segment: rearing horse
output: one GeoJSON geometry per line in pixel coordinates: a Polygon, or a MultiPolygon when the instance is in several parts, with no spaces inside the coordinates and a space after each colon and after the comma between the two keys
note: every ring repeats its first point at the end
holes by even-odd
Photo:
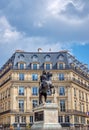
{"type": "Polygon", "coordinates": [[[53,84],[52,86],[51,76],[52,78],[52,73],[48,72],[47,73],[44,71],[43,71],[41,76],[40,77],[40,81],[39,94],[39,104],[42,104],[43,103],[42,98],[43,95],[46,103],[47,99],[47,92],[50,92],[51,94],[56,92],[55,91],[53,84]],[[53,93],[52,91],[53,88],[53,93]]]}

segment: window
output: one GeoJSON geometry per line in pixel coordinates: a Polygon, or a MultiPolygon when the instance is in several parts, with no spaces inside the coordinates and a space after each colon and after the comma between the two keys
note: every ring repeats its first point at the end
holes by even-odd
{"type": "Polygon", "coordinates": [[[65,100],[60,100],[60,111],[65,111],[65,100]]]}
{"type": "Polygon", "coordinates": [[[38,59],[37,55],[33,55],[32,59],[33,57],[33,61],[37,61],[38,59]]]}
{"type": "Polygon", "coordinates": [[[84,100],[84,92],[82,92],[82,100],[84,100]]]}
{"type": "Polygon", "coordinates": [[[15,116],[15,122],[20,122],[20,118],[19,115],[17,116],[15,116]]]}
{"type": "Polygon", "coordinates": [[[59,55],[58,59],[60,60],[58,61],[63,61],[64,60],[64,56],[63,55],[59,55]]]}
{"type": "Polygon", "coordinates": [[[88,102],[88,94],[86,94],[86,102],[88,102]]]}
{"type": "Polygon", "coordinates": [[[74,121],[75,123],[79,123],[79,116],[74,116],[74,121]]]}
{"type": "Polygon", "coordinates": [[[79,89],[79,97],[81,100],[81,91],[79,89]]]}
{"type": "Polygon", "coordinates": [[[33,69],[36,70],[37,70],[37,64],[33,64],[33,69]]]}
{"type": "Polygon", "coordinates": [[[74,88],[74,96],[76,96],[76,88],[74,88]]]}
{"type": "Polygon", "coordinates": [[[32,95],[38,95],[38,87],[33,87],[32,90],[32,95]]]}
{"type": "Polygon", "coordinates": [[[64,87],[60,87],[59,90],[59,95],[65,95],[65,88],[64,87]]]}
{"type": "Polygon", "coordinates": [[[58,119],[59,124],[61,122],[63,122],[63,116],[59,116],[58,119]]]}
{"type": "Polygon", "coordinates": [[[26,122],[26,116],[21,116],[21,121],[22,123],[26,122]]]}
{"type": "Polygon", "coordinates": [[[50,64],[46,64],[46,70],[50,70],[50,64]]]}
{"type": "Polygon", "coordinates": [[[24,100],[19,100],[19,111],[24,112],[24,100]]]}
{"type": "Polygon", "coordinates": [[[21,73],[19,75],[19,80],[24,80],[24,75],[25,74],[21,73]]]}
{"type": "Polygon", "coordinates": [[[88,112],[88,104],[86,104],[86,112],[88,112]]]}
{"type": "Polygon", "coordinates": [[[19,95],[24,95],[24,88],[25,87],[21,86],[19,88],[19,95]]]}
{"type": "Polygon", "coordinates": [[[24,69],[24,64],[22,63],[20,63],[20,69],[24,69]]]}
{"type": "Polygon", "coordinates": [[[38,79],[38,74],[32,74],[32,80],[37,81],[38,79]]]}
{"type": "Polygon", "coordinates": [[[32,104],[33,108],[37,106],[38,104],[38,100],[33,100],[32,104]]]}
{"type": "Polygon", "coordinates": [[[81,117],[81,123],[84,123],[85,125],[85,117],[81,117]]]}
{"type": "Polygon", "coordinates": [[[60,63],[59,65],[59,69],[63,69],[63,63],[60,63]]]}
{"type": "Polygon", "coordinates": [[[77,108],[77,102],[75,100],[74,103],[75,111],[77,108]]]}
{"type": "Polygon", "coordinates": [[[47,100],[46,103],[52,103],[52,101],[51,100],[47,100]]]}
{"type": "Polygon", "coordinates": [[[33,116],[30,116],[30,123],[33,123],[33,116]]]}
{"type": "Polygon", "coordinates": [[[59,75],[59,80],[64,80],[64,75],[65,74],[61,73],[59,75]]]}
{"type": "Polygon", "coordinates": [[[82,106],[80,102],[79,107],[81,112],[82,110],[82,106]]]}
{"type": "Polygon", "coordinates": [[[65,122],[70,122],[69,117],[70,116],[65,116],[65,122]]]}
{"type": "Polygon", "coordinates": [[[48,55],[45,56],[45,61],[50,61],[50,56],[48,55]]]}
{"type": "Polygon", "coordinates": [[[82,106],[82,112],[85,112],[85,107],[83,103],[82,106]]]}

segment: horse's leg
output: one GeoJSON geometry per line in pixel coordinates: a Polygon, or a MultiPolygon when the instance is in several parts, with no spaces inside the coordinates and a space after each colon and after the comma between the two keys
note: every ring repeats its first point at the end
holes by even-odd
{"type": "Polygon", "coordinates": [[[39,93],[39,104],[43,103],[42,102],[42,95],[43,94],[39,93]]]}
{"type": "Polygon", "coordinates": [[[47,101],[47,93],[44,94],[45,102],[47,101]]]}

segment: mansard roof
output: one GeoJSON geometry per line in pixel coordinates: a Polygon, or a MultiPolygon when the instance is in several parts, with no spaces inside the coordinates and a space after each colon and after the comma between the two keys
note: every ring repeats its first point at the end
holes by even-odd
{"type": "Polygon", "coordinates": [[[74,65],[76,68],[81,67],[81,69],[85,72],[89,72],[89,71],[86,65],[77,60],[76,58],[67,51],[51,52],[28,52],[20,51],[16,51],[9,60],[5,63],[1,69],[1,71],[7,66],[10,64],[11,64],[13,69],[16,69],[17,68],[17,64],[20,62],[22,62],[26,63],[26,67],[29,68],[29,66],[32,62],[33,64],[33,60],[35,63],[35,60],[40,64],[41,68],[42,69],[43,64],[49,61],[51,64],[52,62],[53,69],[56,69],[56,65],[58,62],[62,62],[66,64],[64,65],[69,68],[70,68],[71,64],[75,64],[74,65]],[[49,57],[48,61],[47,59],[46,61],[46,57],[49,57]],[[33,59],[34,57],[34,61],[33,59]]]}

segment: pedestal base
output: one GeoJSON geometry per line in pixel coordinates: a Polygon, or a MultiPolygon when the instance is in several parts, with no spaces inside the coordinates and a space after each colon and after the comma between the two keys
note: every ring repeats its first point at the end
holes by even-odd
{"type": "Polygon", "coordinates": [[[61,126],[58,122],[58,105],[55,103],[49,103],[51,104],[45,103],[44,105],[40,106],[38,106],[38,107],[34,109],[34,123],[32,127],[31,126],[31,130],[60,130],[61,128],[61,126]]]}
{"type": "Polygon", "coordinates": [[[47,123],[49,124],[45,124],[41,122],[42,123],[36,123],[38,124],[35,123],[31,128],[31,130],[60,130],[61,128],[61,127],[59,123],[55,124],[56,123],[52,124],[54,123],[51,124],[47,123]]]}

